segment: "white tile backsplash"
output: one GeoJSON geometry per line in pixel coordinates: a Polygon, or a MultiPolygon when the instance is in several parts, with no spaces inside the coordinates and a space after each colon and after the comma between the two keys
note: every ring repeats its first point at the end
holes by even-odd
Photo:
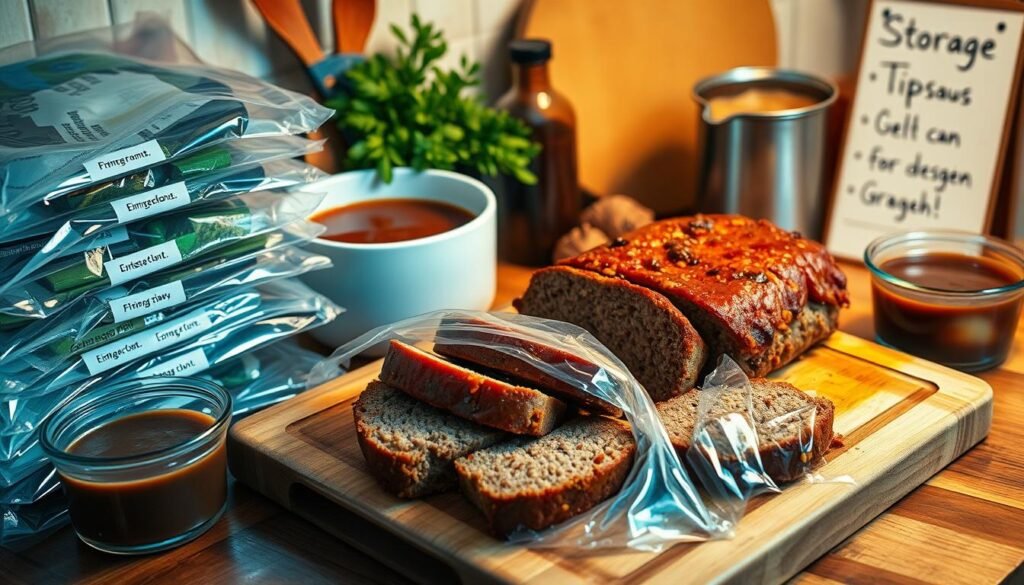
{"type": "Polygon", "coordinates": [[[24,2],[0,2],[0,48],[32,40],[33,36],[32,23],[28,4],[24,2]]]}
{"type": "Polygon", "coordinates": [[[390,24],[395,24],[404,31],[408,31],[410,27],[410,20],[412,12],[412,0],[377,0],[377,6],[375,20],[367,44],[367,52],[371,54],[379,52],[384,53],[392,53],[397,45],[397,41],[390,30],[390,24]]]}
{"type": "Polygon", "coordinates": [[[147,12],[158,15],[168,21],[173,31],[182,38],[188,38],[190,34],[187,6],[184,2],[170,2],[166,0],[108,0],[111,12],[111,20],[115,23],[129,23],[135,20],[138,12],[147,12]]]}
{"type": "Polygon", "coordinates": [[[475,25],[476,20],[475,16],[476,6],[475,0],[413,0],[413,8],[422,20],[432,22],[444,30],[447,40],[451,42],[468,38],[476,34],[475,25]]]}
{"type": "Polygon", "coordinates": [[[202,60],[221,66],[237,69],[258,77],[266,77],[305,67],[302,63],[265,23],[259,13],[248,0],[218,0],[214,2],[203,0],[190,0],[188,8],[191,21],[191,45],[202,60]]]}
{"type": "Polygon", "coordinates": [[[454,69],[459,67],[460,59],[464,55],[471,61],[478,60],[477,53],[477,46],[475,37],[470,36],[461,38],[448,40],[448,48],[446,54],[435,64],[443,70],[454,69]]]}
{"type": "Polygon", "coordinates": [[[476,30],[483,34],[493,34],[503,32],[511,34],[517,17],[525,4],[524,0],[474,0],[476,4],[476,30]]]}
{"type": "Polygon", "coordinates": [[[785,38],[792,44],[791,62],[784,65],[822,75],[832,77],[853,71],[857,65],[868,0],[815,0],[811,2],[802,1],[795,13],[793,29],[785,38]]]}
{"type": "Polygon", "coordinates": [[[489,103],[492,103],[507,91],[511,84],[511,74],[507,46],[513,35],[509,30],[480,34],[476,39],[478,57],[482,64],[482,87],[483,93],[489,103]]]}
{"type": "Polygon", "coordinates": [[[798,0],[772,0],[772,9],[776,27],[778,50],[778,64],[785,67],[791,67],[795,59],[794,54],[796,48],[794,41],[798,0]]]}
{"type": "MultiPolygon", "coordinates": [[[[109,5],[107,0],[78,0],[71,2],[63,0],[31,0],[29,5],[32,11],[34,36],[41,38],[47,38],[104,26],[111,22],[109,5]]],[[[10,2],[20,0],[4,0],[10,2]]]]}

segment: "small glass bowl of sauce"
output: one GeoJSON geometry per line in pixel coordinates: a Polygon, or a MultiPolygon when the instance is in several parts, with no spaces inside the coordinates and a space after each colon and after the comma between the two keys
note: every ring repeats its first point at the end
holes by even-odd
{"type": "Polygon", "coordinates": [[[224,510],[227,496],[226,435],[231,416],[231,397],[222,387],[203,379],[159,377],[113,384],[70,398],[40,426],[40,443],[55,465],[68,500],[70,515],[75,531],[83,542],[101,551],[117,554],[148,554],[176,547],[199,536],[215,523],[224,510]]]}
{"type": "Polygon", "coordinates": [[[865,262],[872,274],[872,291],[876,336],[879,342],[927,359],[964,371],[980,371],[998,366],[1006,359],[1013,342],[1024,296],[1024,252],[1009,243],[994,237],[951,231],[929,231],[904,233],[881,237],[870,244],[865,252],[865,262]]]}

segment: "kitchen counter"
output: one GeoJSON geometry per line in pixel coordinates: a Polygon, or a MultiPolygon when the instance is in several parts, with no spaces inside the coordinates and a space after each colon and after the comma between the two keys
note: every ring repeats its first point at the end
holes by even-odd
{"type": "MultiPolygon", "coordinates": [[[[867,582],[931,583],[990,583],[1024,581],[1024,424],[1024,326],[1019,324],[1013,354],[1000,368],[979,375],[994,388],[994,416],[990,436],[795,577],[794,583],[867,582]]],[[[381,583],[404,582],[401,576],[240,484],[233,483],[228,510],[223,519],[199,539],[167,553],[143,557],[116,557],[99,553],[78,542],[70,528],[63,529],[40,544],[20,552],[0,551],[0,583],[115,583],[381,583]]],[[[868,272],[859,265],[843,264],[850,281],[852,307],[841,315],[841,330],[869,339],[874,336],[868,272]]],[[[505,305],[525,288],[531,271],[518,266],[500,266],[496,306],[505,305]]]]}

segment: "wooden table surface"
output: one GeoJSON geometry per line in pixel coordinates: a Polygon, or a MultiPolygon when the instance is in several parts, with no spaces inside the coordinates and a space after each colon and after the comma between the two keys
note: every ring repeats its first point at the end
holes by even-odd
{"type": "MultiPolygon", "coordinates": [[[[991,436],[795,577],[794,583],[973,583],[1024,582],[1024,325],[1018,324],[1016,348],[1003,367],[980,375],[994,387],[994,416],[991,436]]],[[[164,554],[137,558],[108,557],[78,542],[71,530],[66,528],[32,548],[17,553],[0,550],[0,583],[243,583],[381,583],[404,582],[394,571],[362,554],[240,484],[232,486],[229,508],[223,519],[198,540],[164,554]]],[[[841,329],[862,337],[873,338],[869,280],[865,268],[847,264],[853,306],[843,314],[841,329]]],[[[530,272],[520,267],[504,266],[499,269],[499,289],[495,305],[504,305],[524,289],[530,272]]]]}

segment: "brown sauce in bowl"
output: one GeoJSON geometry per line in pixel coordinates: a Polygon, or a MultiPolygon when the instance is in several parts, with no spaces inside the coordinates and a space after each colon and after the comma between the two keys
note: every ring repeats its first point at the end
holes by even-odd
{"type": "MultiPolygon", "coordinates": [[[[226,500],[226,451],[222,441],[213,451],[192,463],[171,471],[146,477],[111,478],[103,481],[92,481],[66,476],[62,477],[72,520],[78,533],[89,539],[119,546],[131,546],[158,542],[177,536],[205,523],[219,512],[226,500]]],[[[124,416],[91,430],[67,447],[70,454],[98,458],[130,457],[152,453],[184,444],[213,426],[216,419],[203,413],[184,409],[165,409],[124,416]]]]}
{"type": "Polygon", "coordinates": [[[891,275],[916,285],[946,291],[962,292],[977,291],[1007,286],[1020,280],[1019,276],[1003,263],[984,257],[950,253],[932,253],[891,259],[882,263],[880,268],[891,275]]]}
{"type": "Polygon", "coordinates": [[[128,457],[154,452],[183,444],[211,427],[215,421],[211,416],[200,412],[182,409],[165,409],[126,416],[114,420],[91,430],[75,440],[68,448],[69,453],[91,457],[128,457]]]}
{"type": "MultiPolygon", "coordinates": [[[[927,359],[962,369],[966,363],[994,365],[1004,359],[1012,343],[1021,306],[1021,293],[993,294],[991,298],[983,296],[963,302],[952,302],[939,295],[919,294],[875,281],[872,286],[876,331],[880,339],[891,345],[927,359]]],[[[953,253],[930,253],[887,260],[878,265],[882,271],[915,285],[952,293],[968,293],[1007,286],[1019,282],[1023,275],[1009,265],[992,258],[953,253]]],[[[963,369],[976,369],[972,366],[963,369]]]]}
{"type": "Polygon", "coordinates": [[[398,242],[423,238],[443,233],[469,223],[475,216],[462,207],[438,201],[408,198],[386,198],[363,201],[318,212],[311,217],[312,221],[322,224],[327,228],[321,238],[340,242],[366,244],[398,242]]]}

